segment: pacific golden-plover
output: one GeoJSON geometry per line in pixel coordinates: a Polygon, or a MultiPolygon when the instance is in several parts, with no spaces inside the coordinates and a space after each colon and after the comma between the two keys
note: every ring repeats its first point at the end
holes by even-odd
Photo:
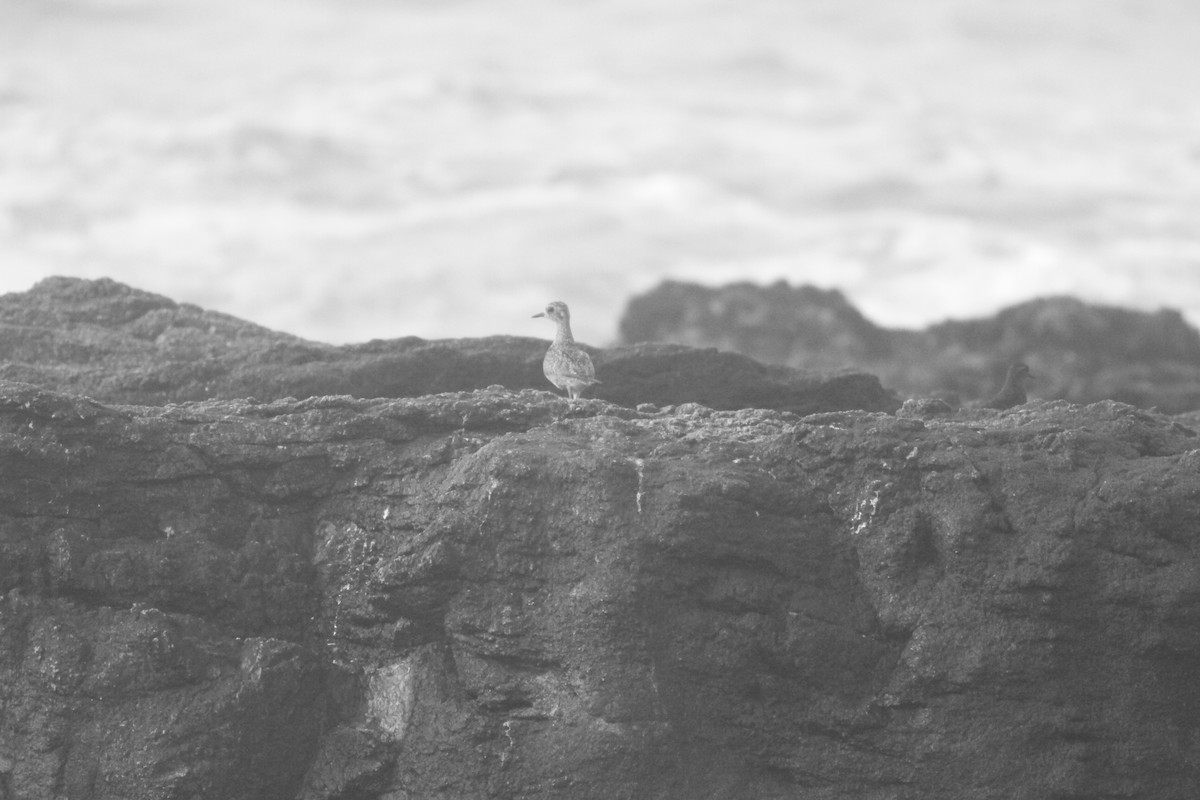
{"type": "Polygon", "coordinates": [[[543,370],[546,378],[558,388],[566,390],[571,401],[577,399],[584,388],[600,382],[595,377],[594,366],[587,352],[575,343],[570,326],[570,315],[567,305],[559,300],[548,304],[543,311],[532,316],[548,318],[556,324],[555,338],[546,353],[543,362],[543,370]]]}
{"type": "Polygon", "coordinates": [[[1034,378],[1033,377],[1028,366],[1020,361],[1009,366],[1004,384],[997,395],[983,405],[984,408],[1001,409],[1007,409],[1027,402],[1025,382],[1034,378]]]}

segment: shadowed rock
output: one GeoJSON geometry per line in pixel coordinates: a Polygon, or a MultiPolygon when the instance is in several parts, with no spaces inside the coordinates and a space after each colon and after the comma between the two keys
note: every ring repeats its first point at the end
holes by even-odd
{"type": "Polygon", "coordinates": [[[995,377],[1014,361],[1026,361],[1040,377],[1033,394],[1044,399],[1059,398],[1085,403],[1111,399],[1173,413],[1200,408],[1200,334],[1177,311],[1165,309],[1152,313],[1086,303],[1068,296],[1036,299],[1007,308],[988,318],[946,321],[921,330],[886,329],[867,321],[838,291],[777,283],[766,287],[743,283],[714,288],[669,281],[630,302],[620,324],[621,342],[660,341],[698,347],[715,346],[772,364],[811,369],[849,368],[877,375],[885,386],[905,396],[939,396],[953,400],[986,397],[995,377]]]}
{"type": "Polygon", "coordinates": [[[1004,382],[996,395],[983,404],[982,407],[1003,410],[1027,403],[1026,382],[1034,378],[1026,364],[1018,362],[1008,368],[1004,382]]]}
{"type": "MultiPolygon", "coordinates": [[[[472,339],[428,341],[413,337],[338,347],[312,342],[106,280],[55,278],[41,282],[28,292],[0,296],[0,377],[113,402],[151,404],[245,397],[264,399],[348,394],[360,397],[408,397],[497,386],[550,390],[542,371],[546,339],[500,336],[472,339]]],[[[805,412],[851,409],[894,411],[901,402],[872,376],[844,371],[830,374],[761,365],[744,356],[712,350],[633,347],[600,351],[589,347],[602,383],[589,390],[589,396],[627,405],[697,403],[722,409],[758,406],[805,412]]]]}
{"type": "Polygon", "coordinates": [[[853,410],[802,417],[769,410],[716,411],[693,405],[648,414],[593,399],[570,403],[540,391],[489,390],[403,399],[216,400],[163,407],[111,407],[21,384],[0,383],[0,757],[11,796],[138,800],[166,797],[277,798],[638,798],[682,799],[1095,797],[1113,793],[1163,800],[1197,795],[1200,772],[1191,734],[1200,718],[1199,437],[1170,419],[1117,404],[1032,403],[1003,415],[980,411],[924,421],[853,410]]]}

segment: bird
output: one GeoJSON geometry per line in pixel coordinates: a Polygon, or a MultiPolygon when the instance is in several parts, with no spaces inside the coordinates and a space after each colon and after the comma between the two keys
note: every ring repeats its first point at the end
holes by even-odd
{"type": "Polygon", "coordinates": [[[1016,362],[1009,367],[1004,384],[997,395],[983,405],[984,408],[1001,409],[1006,409],[1023,404],[1027,401],[1025,382],[1034,378],[1028,366],[1021,362],[1016,362]]]}
{"type": "Polygon", "coordinates": [[[543,358],[543,371],[546,378],[557,388],[566,390],[571,401],[578,399],[582,390],[601,381],[596,380],[594,366],[588,353],[575,343],[570,326],[570,313],[567,305],[559,300],[547,304],[543,311],[536,314],[532,318],[546,317],[556,324],[555,338],[543,358]]]}

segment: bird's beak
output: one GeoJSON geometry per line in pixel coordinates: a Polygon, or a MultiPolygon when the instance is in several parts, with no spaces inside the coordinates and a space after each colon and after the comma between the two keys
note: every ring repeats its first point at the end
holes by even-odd
{"type": "Polygon", "coordinates": [[[532,318],[534,318],[545,317],[545,313],[543,312],[539,312],[539,313],[532,315],[531,319],[532,318]]]}

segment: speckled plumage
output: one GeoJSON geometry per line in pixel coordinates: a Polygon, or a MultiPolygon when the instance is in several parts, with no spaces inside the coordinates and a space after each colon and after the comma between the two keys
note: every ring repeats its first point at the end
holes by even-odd
{"type": "Polygon", "coordinates": [[[543,360],[543,371],[547,379],[558,388],[567,391],[570,400],[576,400],[584,388],[600,382],[595,377],[594,366],[589,355],[574,342],[570,326],[570,315],[567,305],[558,300],[548,303],[544,311],[532,316],[548,318],[556,323],[556,335],[543,360]]]}
{"type": "Polygon", "coordinates": [[[1023,363],[1019,362],[1011,365],[1008,370],[1004,384],[998,394],[986,403],[982,407],[997,409],[1007,409],[1027,402],[1025,382],[1033,377],[1028,366],[1023,363]]]}

